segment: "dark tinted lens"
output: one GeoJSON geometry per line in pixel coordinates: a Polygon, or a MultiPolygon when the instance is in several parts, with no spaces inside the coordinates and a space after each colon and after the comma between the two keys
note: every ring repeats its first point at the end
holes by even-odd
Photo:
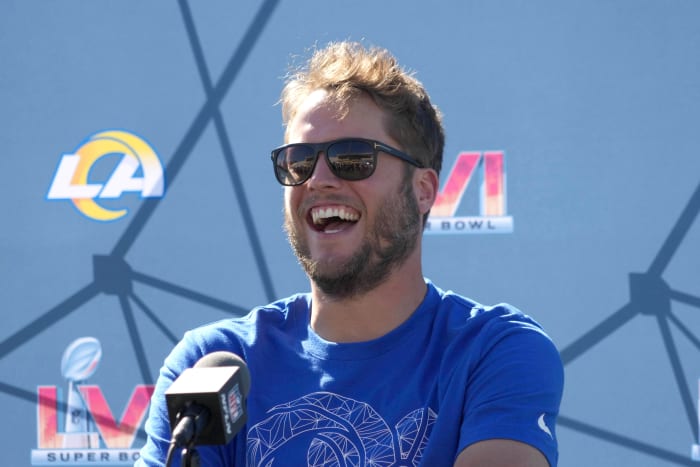
{"type": "Polygon", "coordinates": [[[277,154],[276,161],[276,169],[278,178],[283,184],[292,185],[301,183],[307,179],[312,173],[315,163],[315,153],[312,147],[303,145],[295,145],[283,149],[277,154]]]}
{"type": "Polygon", "coordinates": [[[328,158],[335,175],[346,180],[360,180],[369,177],[374,172],[375,163],[374,148],[370,143],[363,141],[358,141],[348,140],[335,143],[328,148],[328,158]]]}

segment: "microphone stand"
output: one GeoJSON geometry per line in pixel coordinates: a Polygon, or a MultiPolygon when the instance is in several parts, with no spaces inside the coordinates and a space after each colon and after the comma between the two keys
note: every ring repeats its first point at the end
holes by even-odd
{"type": "Polygon", "coordinates": [[[182,467],[200,467],[200,457],[193,443],[189,446],[182,449],[182,467]]]}

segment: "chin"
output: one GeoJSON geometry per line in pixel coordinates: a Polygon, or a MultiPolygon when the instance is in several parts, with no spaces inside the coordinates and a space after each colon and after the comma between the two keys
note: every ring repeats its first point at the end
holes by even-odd
{"type": "Polygon", "coordinates": [[[352,258],[352,256],[342,256],[337,254],[330,255],[313,255],[308,260],[310,264],[313,264],[313,270],[315,274],[319,274],[323,276],[328,276],[333,277],[342,275],[347,269],[348,265],[352,258]]]}

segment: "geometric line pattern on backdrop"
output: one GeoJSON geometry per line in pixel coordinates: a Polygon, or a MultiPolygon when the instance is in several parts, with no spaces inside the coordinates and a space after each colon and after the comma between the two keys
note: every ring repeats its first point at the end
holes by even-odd
{"type": "MultiPolygon", "coordinates": [[[[109,255],[93,255],[93,281],[10,336],[0,343],[0,360],[32,339],[59,322],[100,294],[117,296],[143,382],[147,384],[153,384],[153,373],[148,365],[145,350],[134,315],[132,304],[175,345],[177,338],[137,294],[133,292],[132,283],[137,282],[171,294],[203,304],[233,315],[243,315],[249,309],[217,299],[133,270],[124,258],[160,202],[155,198],[145,198],[109,255]]],[[[209,124],[213,121],[225,160],[230,180],[237,198],[240,211],[263,287],[268,301],[272,301],[276,296],[247,199],[241,181],[233,152],[219,107],[223,99],[235,80],[274,10],[279,0],[266,0],[261,5],[216,83],[212,83],[187,1],[179,0],[179,6],[205,93],[205,102],[195,117],[172,156],[166,168],[171,186],[209,124]]],[[[0,392],[35,403],[37,399],[36,393],[0,381],[0,392]]],[[[138,436],[144,437],[142,429],[138,436]]]]}
{"type": "MultiPolygon", "coordinates": [[[[75,292],[0,343],[0,360],[4,358],[100,294],[114,295],[118,299],[131,340],[134,353],[144,382],[152,384],[152,373],[148,366],[142,339],[135,321],[133,305],[174,344],[178,340],[157,315],[132,289],[134,282],[235,315],[246,313],[248,309],[133,270],[123,259],[158,206],[159,199],[145,199],[109,255],[93,255],[94,280],[75,292]]],[[[647,271],[629,274],[630,302],[561,351],[562,360],[566,366],[601,342],[638,315],[654,316],[657,321],[694,439],[698,439],[697,413],[683,371],[675,342],[669,330],[672,324],[700,351],[700,339],[673,313],[671,302],[684,303],[700,309],[700,297],[671,289],[663,279],[663,273],[700,211],[700,186],[699,184],[676,223],[647,271]]],[[[271,278],[243,186],[220,108],[221,102],[232,85],[280,0],[264,0],[216,83],[211,79],[187,0],[177,0],[206,98],[165,168],[171,185],[209,124],[213,123],[239,207],[250,245],[266,297],[270,301],[276,298],[271,278]]],[[[696,466],[689,458],[632,438],[560,415],[559,425],[641,453],[679,465],[696,466]]],[[[16,398],[36,403],[37,393],[0,381],[0,392],[16,398]]]]}
{"type": "MultiPolygon", "coordinates": [[[[630,301],[620,309],[565,348],[560,353],[565,366],[608,337],[638,315],[655,317],[677,385],[679,395],[687,416],[693,438],[698,441],[698,417],[682,366],[676,344],[671,333],[670,325],[675,326],[700,352],[700,339],[673,313],[671,302],[676,302],[686,304],[700,309],[700,297],[672,289],[663,279],[663,273],[682,243],[687,233],[700,212],[700,183],[695,190],[647,271],[643,273],[630,273],[629,278],[630,301]]],[[[560,425],[615,444],[679,465],[693,466],[698,465],[687,456],[683,456],[561,415],[558,421],[560,425]]]]}

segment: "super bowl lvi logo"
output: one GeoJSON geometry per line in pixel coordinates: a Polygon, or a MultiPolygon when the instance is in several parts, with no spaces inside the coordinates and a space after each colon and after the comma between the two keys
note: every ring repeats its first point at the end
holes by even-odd
{"type": "Polygon", "coordinates": [[[426,225],[425,234],[488,234],[513,232],[513,217],[506,214],[506,171],[504,151],[462,151],[458,156],[446,177],[442,188],[438,193],[426,225]],[[479,178],[479,215],[459,216],[458,211],[470,183],[478,172],[479,178]]]}
{"type": "Polygon", "coordinates": [[[153,390],[153,385],[136,385],[122,413],[121,421],[116,419],[99,386],[87,383],[97,370],[102,356],[102,346],[95,337],[81,337],[70,343],[64,351],[61,361],[61,372],[66,381],[62,386],[39,386],[37,390],[37,448],[31,451],[31,465],[132,465],[139,455],[139,449],[133,447],[138,431],[145,419],[153,390]]]}

